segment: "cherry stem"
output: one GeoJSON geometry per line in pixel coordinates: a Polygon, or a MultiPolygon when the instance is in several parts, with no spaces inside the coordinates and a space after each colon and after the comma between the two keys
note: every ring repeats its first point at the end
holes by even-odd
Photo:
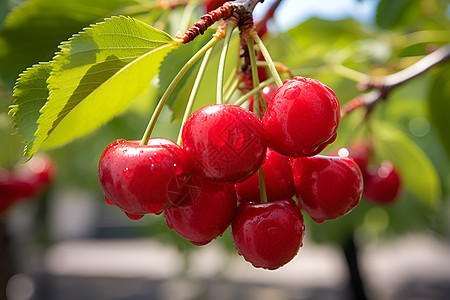
{"type": "Polygon", "coordinates": [[[216,103],[219,104],[223,104],[224,102],[223,91],[223,82],[225,67],[226,58],[232,34],[236,26],[232,23],[227,23],[227,30],[223,46],[219,64],[218,71],[217,88],[217,92],[216,103]]]}
{"type": "Polygon", "coordinates": [[[226,82],[224,86],[224,90],[227,91],[229,90],[232,85],[233,83],[234,85],[234,79],[236,79],[237,69],[237,67],[234,67],[232,71],[230,73],[226,82]]]}
{"type": "Polygon", "coordinates": [[[272,77],[268,79],[259,84],[259,85],[248,92],[238,99],[234,104],[235,105],[240,106],[244,104],[250,97],[256,95],[260,90],[266,86],[271,84],[275,82],[275,79],[272,77]]]}
{"type": "Polygon", "coordinates": [[[181,79],[186,73],[195,63],[202,56],[222,38],[218,35],[214,35],[214,37],[194,55],[188,61],[182,68],[174,78],[165,91],[153,113],[141,141],[141,145],[147,145],[154,127],[159,116],[163,108],[171,93],[175,87],[181,79]]]}
{"type": "Polygon", "coordinates": [[[282,86],[283,83],[280,76],[277,71],[274,63],[267,49],[262,41],[255,31],[252,35],[252,39],[255,41],[259,48],[268,65],[268,67],[272,75],[275,79],[275,81],[278,87],[282,86]]]}
{"type": "MultiPolygon", "coordinates": [[[[259,103],[261,103],[263,107],[263,111],[265,111],[267,107],[263,98],[261,95],[260,90],[263,89],[259,87],[260,84],[258,75],[256,59],[255,51],[252,39],[246,41],[249,52],[250,64],[251,64],[252,78],[254,89],[257,89],[257,92],[255,94],[255,99],[253,105],[254,105],[253,109],[260,118],[259,103]]],[[[260,197],[261,203],[267,203],[267,198],[264,179],[263,171],[263,167],[261,166],[258,171],[258,175],[260,191],[260,197]]]]}
{"type": "MultiPolygon", "coordinates": [[[[248,49],[251,68],[253,86],[254,88],[258,86],[260,82],[259,83],[259,78],[257,70],[255,51],[254,47],[253,42],[252,40],[248,40],[246,41],[248,49]]],[[[254,95],[253,110],[260,118],[259,109],[259,104],[261,97],[260,91],[259,91],[254,95]]]]}
{"type": "MultiPolygon", "coordinates": [[[[256,57],[253,44],[253,40],[249,40],[248,42],[247,40],[247,46],[249,50],[249,56],[251,65],[252,77],[254,88],[258,87],[260,83],[259,80],[257,66],[256,57]]],[[[260,103],[263,111],[267,110],[267,105],[265,101],[260,92],[261,88],[255,95],[254,108],[253,108],[255,113],[261,118],[260,114],[259,105],[260,103]]]]}
{"type": "Polygon", "coordinates": [[[231,98],[233,94],[236,90],[240,82],[238,78],[235,78],[235,79],[229,88],[228,88],[224,99],[225,103],[228,103],[231,98]]]}
{"type": "Polygon", "coordinates": [[[200,84],[205,72],[206,68],[207,65],[211,55],[212,49],[213,48],[211,48],[207,50],[203,59],[196,78],[189,98],[185,111],[183,118],[182,125],[181,125],[177,140],[177,144],[181,146],[182,140],[182,129],[184,124],[190,115],[197,95],[200,84]]]}
{"type": "Polygon", "coordinates": [[[368,80],[371,77],[363,73],[347,67],[343,65],[339,64],[337,64],[332,66],[332,70],[337,73],[346,78],[356,82],[359,82],[368,80]]]}
{"type": "Polygon", "coordinates": [[[258,171],[258,175],[260,191],[260,197],[261,203],[265,203],[268,202],[265,185],[263,171],[263,167],[261,166],[258,171]]]}

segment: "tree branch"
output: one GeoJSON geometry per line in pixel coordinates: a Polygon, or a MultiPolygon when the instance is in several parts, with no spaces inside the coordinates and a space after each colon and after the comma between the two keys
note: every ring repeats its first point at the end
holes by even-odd
{"type": "Polygon", "coordinates": [[[389,94],[393,89],[418,76],[434,66],[447,61],[450,57],[450,43],[436,50],[409,67],[396,73],[380,78],[372,78],[367,81],[361,82],[359,84],[364,90],[375,89],[371,91],[361,95],[351,100],[342,107],[341,112],[342,117],[346,115],[355,109],[361,106],[366,106],[368,113],[370,112],[376,103],[387,98],[389,94]]]}

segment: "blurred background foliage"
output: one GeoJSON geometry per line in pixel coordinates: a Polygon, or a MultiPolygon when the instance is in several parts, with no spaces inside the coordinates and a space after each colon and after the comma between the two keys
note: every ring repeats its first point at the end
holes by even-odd
{"type": "MultiPolygon", "coordinates": [[[[449,64],[438,66],[394,90],[387,99],[376,106],[369,121],[365,123],[363,108],[357,109],[342,120],[337,139],[327,152],[351,145],[356,140],[369,138],[374,140],[376,162],[389,159],[395,162],[404,181],[404,188],[400,198],[393,206],[375,206],[364,201],[351,213],[344,218],[317,224],[306,217],[308,235],[316,241],[341,244],[354,234],[360,241],[382,241],[408,232],[423,231],[437,234],[443,238],[449,238],[450,148],[450,117],[450,103],[449,64]]],[[[269,31],[264,40],[274,60],[281,62],[290,68],[294,75],[316,78],[332,88],[343,105],[361,93],[355,84],[366,76],[382,76],[394,73],[411,65],[431,51],[450,42],[450,24],[448,16],[448,2],[444,0],[380,0],[374,18],[364,23],[354,19],[329,20],[313,17],[284,31],[277,28],[277,16],[269,24],[269,31]]],[[[32,0],[28,1],[0,0],[0,139],[2,147],[0,154],[0,167],[13,168],[24,160],[22,156],[23,146],[18,136],[13,134],[7,109],[13,102],[12,93],[15,80],[22,71],[33,64],[51,59],[60,43],[85,27],[113,15],[129,15],[165,31],[172,35],[192,24],[205,12],[199,1],[189,1],[189,5],[168,9],[151,0],[32,0]]],[[[161,77],[123,113],[101,128],[69,144],[47,152],[58,165],[58,176],[53,186],[57,189],[82,188],[94,193],[102,206],[108,209],[98,183],[97,168],[99,158],[104,148],[115,139],[140,139],[158,99],[183,62],[208,40],[208,33],[194,42],[172,51],[163,63],[161,77]]],[[[157,124],[153,135],[176,139],[189,91],[192,86],[195,72],[190,72],[174,93],[157,124]]],[[[145,216],[135,234],[151,236],[185,249],[192,246],[168,229],[162,216],[145,216]]],[[[215,48],[198,96],[195,109],[214,102],[217,68],[221,46],[215,48]]],[[[231,46],[226,73],[230,73],[237,61],[239,40],[235,39],[231,46]]],[[[220,241],[234,249],[228,231],[220,241]]],[[[261,7],[271,6],[267,0],[261,7]]]]}

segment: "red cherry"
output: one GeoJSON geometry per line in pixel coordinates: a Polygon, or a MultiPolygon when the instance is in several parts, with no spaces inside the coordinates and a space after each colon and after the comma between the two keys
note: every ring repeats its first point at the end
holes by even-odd
{"type": "Polygon", "coordinates": [[[373,168],[368,169],[364,187],[363,193],[366,199],[371,202],[377,204],[389,204],[394,202],[398,197],[399,192],[401,188],[401,181],[396,170],[391,162],[385,160],[379,167],[373,168]]]}
{"type": "Polygon", "coordinates": [[[215,9],[223,5],[228,0],[205,0],[203,4],[207,12],[211,12],[210,11],[215,9]]]}
{"type": "MultiPolygon", "coordinates": [[[[266,160],[263,166],[263,170],[266,193],[268,201],[292,198],[295,194],[295,190],[290,159],[289,157],[280,154],[268,148],[266,156],[266,160]]],[[[244,202],[260,202],[259,178],[258,173],[254,173],[250,178],[243,182],[235,185],[238,198],[239,201],[244,202]]]]}
{"type": "Polygon", "coordinates": [[[10,171],[6,169],[2,168],[0,168],[0,213],[5,211],[19,199],[19,198],[16,194],[16,190],[14,187],[14,180],[12,175],[10,171]]]}
{"type": "Polygon", "coordinates": [[[263,203],[241,203],[238,208],[238,211],[231,225],[231,232],[233,240],[237,249],[242,256],[255,267],[273,270],[283,266],[294,258],[302,244],[305,228],[303,218],[298,207],[292,199],[263,203]]]}
{"type": "Polygon", "coordinates": [[[366,175],[366,170],[373,153],[372,146],[366,141],[359,141],[346,148],[342,148],[338,151],[338,155],[342,157],[349,157],[355,161],[362,172],[364,179],[366,175]]]}
{"type": "Polygon", "coordinates": [[[193,177],[186,185],[185,196],[179,205],[172,206],[163,213],[168,226],[174,230],[180,235],[196,245],[203,245],[207,244],[220,235],[229,227],[237,209],[237,203],[235,191],[232,185],[227,183],[224,184],[214,183],[200,177],[193,177]]]}
{"type": "Polygon", "coordinates": [[[238,106],[225,104],[217,104],[203,107],[192,114],[185,123],[182,132],[183,147],[188,158],[192,163],[196,171],[213,181],[226,182],[232,182],[243,181],[257,171],[262,164],[265,158],[267,143],[266,134],[261,122],[254,113],[238,106]]]}
{"type": "Polygon", "coordinates": [[[99,177],[100,185],[106,197],[110,202],[129,214],[138,215],[153,213],[158,214],[178,201],[180,190],[187,180],[188,174],[188,164],[183,151],[180,146],[169,140],[161,138],[152,138],[147,145],[139,145],[140,141],[126,141],[122,139],[113,142],[104,150],[99,163],[99,177]]]}
{"type": "Polygon", "coordinates": [[[285,81],[283,85],[275,92],[264,116],[263,121],[265,127],[268,135],[268,143],[269,147],[282,154],[295,157],[302,156],[312,156],[321,152],[325,147],[336,139],[336,134],[340,120],[340,104],[333,91],[329,88],[316,80],[302,77],[295,77],[291,80],[285,81]]]}
{"type": "Polygon", "coordinates": [[[13,177],[14,175],[15,186],[16,192],[19,198],[30,198],[34,196],[40,192],[48,186],[52,181],[55,175],[56,171],[56,166],[52,160],[48,156],[40,155],[39,156],[35,156],[27,162],[17,167],[14,171],[13,177]]]}
{"type": "Polygon", "coordinates": [[[352,159],[344,157],[319,156],[297,158],[294,162],[293,167],[293,173],[296,191],[299,198],[299,204],[312,219],[318,223],[343,216],[352,210],[359,202],[362,194],[363,186],[363,181],[360,169],[352,159]]]}

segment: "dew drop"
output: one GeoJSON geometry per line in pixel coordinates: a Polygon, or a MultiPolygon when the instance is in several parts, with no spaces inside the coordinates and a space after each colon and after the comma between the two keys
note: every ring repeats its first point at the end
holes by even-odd
{"type": "Polygon", "coordinates": [[[123,171],[123,175],[126,177],[128,177],[130,175],[131,171],[129,168],[125,168],[123,171]]]}
{"type": "Polygon", "coordinates": [[[312,218],[314,222],[318,223],[322,223],[325,221],[323,220],[312,218]]]}
{"type": "Polygon", "coordinates": [[[109,199],[105,196],[106,203],[110,205],[114,205],[109,199]]]}
{"type": "Polygon", "coordinates": [[[183,170],[182,166],[175,164],[173,165],[174,169],[174,173],[177,175],[180,175],[183,171],[183,170]]]}
{"type": "Polygon", "coordinates": [[[129,213],[124,211],[124,212],[129,219],[133,220],[137,220],[141,219],[144,215],[139,214],[135,214],[129,213]]]}

